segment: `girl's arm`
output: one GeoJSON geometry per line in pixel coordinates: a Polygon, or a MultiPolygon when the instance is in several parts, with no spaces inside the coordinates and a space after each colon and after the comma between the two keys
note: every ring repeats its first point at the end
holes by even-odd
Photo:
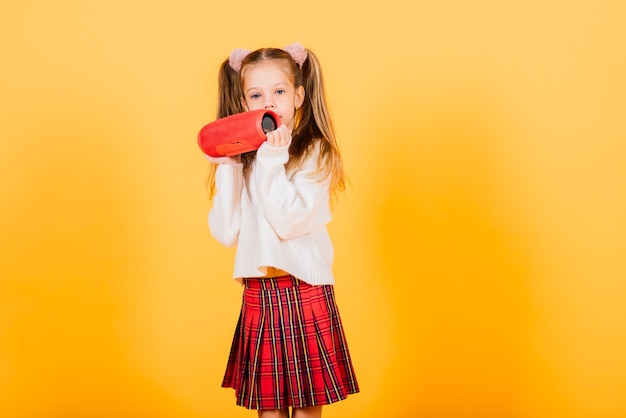
{"type": "Polygon", "coordinates": [[[288,145],[277,147],[264,143],[257,152],[257,163],[256,170],[258,193],[266,218],[280,238],[289,239],[304,235],[328,223],[331,219],[331,213],[329,207],[329,181],[313,174],[317,168],[319,151],[318,146],[313,150],[291,178],[288,177],[284,166],[289,157],[288,150],[288,145]]]}
{"type": "Polygon", "coordinates": [[[241,221],[241,195],[243,187],[243,165],[239,163],[232,164],[220,164],[217,168],[215,175],[216,191],[213,201],[213,206],[209,213],[208,218],[209,227],[212,235],[221,243],[226,246],[233,246],[237,244],[241,221]]]}

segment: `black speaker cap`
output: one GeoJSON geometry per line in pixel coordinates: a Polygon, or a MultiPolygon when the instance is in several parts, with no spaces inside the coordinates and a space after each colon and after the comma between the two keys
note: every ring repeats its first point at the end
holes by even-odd
{"type": "Polygon", "coordinates": [[[267,133],[276,129],[276,122],[274,118],[269,114],[265,114],[262,119],[262,128],[265,133],[267,133]]]}

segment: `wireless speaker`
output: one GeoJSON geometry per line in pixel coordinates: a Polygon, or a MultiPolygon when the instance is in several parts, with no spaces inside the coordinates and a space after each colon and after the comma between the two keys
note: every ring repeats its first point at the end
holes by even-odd
{"type": "Polygon", "coordinates": [[[266,139],[266,133],[274,130],[281,125],[279,116],[274,112],[270,110],[261,109],[259,110],[249,111],[218,119],[204,126],[200,131],[198,135],[198,145],[205,154],[215,157],[240,155],[240,154],[258,149],[266,139]]]}

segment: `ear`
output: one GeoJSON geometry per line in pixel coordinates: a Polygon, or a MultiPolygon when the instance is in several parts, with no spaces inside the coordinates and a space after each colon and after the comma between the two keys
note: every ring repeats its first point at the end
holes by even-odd
{"type": "Polygon", "coordinates": [[[295,108],[298,109],[301,107],[304,101],[305,95],[305,91],[303,86],[300,86],[296,89],[295,94],[295,108]]]}
{"type": "Polygon", "coordinates": [[[249,110],[246,102],[244,98],[242,96],[240,99],[242,107],[243,107],[246,112],[249,110]]]}

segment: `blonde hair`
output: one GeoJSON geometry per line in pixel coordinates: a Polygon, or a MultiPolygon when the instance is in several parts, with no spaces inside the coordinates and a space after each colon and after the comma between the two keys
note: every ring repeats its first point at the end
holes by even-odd
{"type": "MultiPolygon", "coordinates": [[[[307,49],[307,58],[300,68],[289,53],[282,49],[274,48],[262,48],[248,54],[243,61],[239,73],[230,66],[228,58],[222,63],[218,76],[218,100],[217,119],[244,111],[242,100],[242,86],[247,66],[268,60],[275,60],[283,65],[290,75],[295,87],[303,86],[305,93],[304,103],[296,112],[294,128],[289,153],[290,157],[285,169],[297,169],[315,145],[319,146],[318,168],[315,174],[325,179],[329,179],[331,197],[335,200],[339,192],[344,190],[346,181],[342,159],[336,139],[332,119],[326,101],[323,77],[320,64],[314,53],[307,49]]],[[[211,198],[215,192],[215,164],[211,164],[207,181],[211,198]]],[[[241,159],[245,169],[249,167],[255,156],[256,150],[242,155],[241,159]]]]}

